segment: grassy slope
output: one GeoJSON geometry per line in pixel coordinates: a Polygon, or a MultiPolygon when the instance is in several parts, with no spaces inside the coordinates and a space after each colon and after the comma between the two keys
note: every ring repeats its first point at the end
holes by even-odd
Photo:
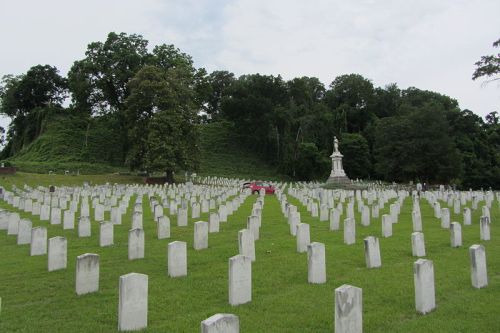
{"type": "Polygon", "coordinates": [[[232,134],[228,123],[213,123],[200,126],[200,175],[213,175],[229,177],[257,179],[273,179],[282,178],[273,167],[269,166],[262,158],[255,153],[245,149],[237,143],[236,137],[232,134]]]}
{"type": "MultiPolygon", "coordinates": [[[[75,230],[62,230],[61,226],[48,225],[48,237],[60,235],[68,238],[68,266],[67,270],[47,273],[47,256],[29,257],[29,245],[18,246],[14,237],[0,231],[0,295],[2,299],[2,312],[0,316],[0,332],[114,332],[117,326],[118,276],[131,272],[149,274],[149,299],[148,332],[198,332],[200,321],[219,311],[239,315],[242,332],[331,332],[333,328],[333,289],[346,283],[363,288],[363,325],[366,332],[499,332],[500,328],[497,311],[500,293],[500,244],[497,231],[500,218],[498,203],[492,211],[492,241],[479,241],[479,211],[473,212],[473,226],[463,227],[464,247],[454,249],[449,246],[449,231],[442,229],[429,204],[422,202],[421,206],[428,258],[434,260],[437,310],[425,316],[417,315],[414,310],[413,265],[410,238],[411,231],[410,200],[405,201],[398,224],[393,227],[394,237],[380,240],[383,268],[370,270],[365,268],[362,239],[368,235],[381,236],[380,219],[372,220],[371,227],[361,227],[357,216],[357,243],[349,246],[343,244],[343,231],[328,232],[328,224],[310,216],[302,205],[294,200],[302,214],[302,221],[311,225],[311,240],[326,243],[327,283],[322,285],[307,284],[307,255],[295,252],[295,239],[288,233],[288,226],[281,212],[276,198],[267,195],[262,220],[261,239],[255,243],[257,260],[252,267],[252,303],[236,307],[228,306],[228,258],[238,253],[237,231],[244,228],[255,197],[250,197],[226,223],[221,224],[221,233],[209,235],[209,250],[193,251],[193,219],[189,219],[189,227],[177,228],[175,217],[171,217],[171,239],[155,240],[155,227],[147,199],[144,200],[144,225],[146,236],[146,259],[131,261],[127,260],[127,232],[131,223],[130,209],[120,226],[115,226],[115,245],[107,248],[98,247],[98,224],[92,223],[92,239],[78,238],[75,230]],[[77,297],[74,292],[75,266],[76,256],[88,252],[98,253],[101,257],[100,289],[98,293],[77,297]],[[487,252],[489,287],[477,291],[470,286],[468,246],[483,243],[487,252]],[[166,245],[175,239],[188,242],[188,274],[186,278],[171,279],[166,276],[166,245]]],[[[22,212],[33,221],[34,226],[49,224],[22,212]]],[[[208,215],[203,213],[200,220],[208,220],[208,215]]],[[[381,213],[388,213],[388,203],[381,213]]],[[[452,221],[462,219],[452,214],[452,221]]]]}

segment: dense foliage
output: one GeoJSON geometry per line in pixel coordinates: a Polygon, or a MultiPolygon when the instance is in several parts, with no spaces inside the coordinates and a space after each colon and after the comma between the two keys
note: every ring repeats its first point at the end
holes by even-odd
{"type": "MultiPolygon", "coordinates": [[[[44,156],[42,147],[67,143],[72,162],[102,163],[151,172],[160,171],[169,174],[182,170],[200,170],[198,127],[221,123],[233,132],[230,138],[242,149],[274,166],[280,173],[294,179],[324,179],[328,176],[334,135],[339,138],[346,172],[350,178],[381,179],[388,181],[418,181],[430,183],[453,183],[463,187],[500,187],[500,127],[498,113],[493,110],[484,120],[469,110],[461,110],[456,100],[441,94],[416,88],[401,89],[395,84],[375,88],[370,80],[356,73],[335,77],[327,88],[315,77],[301,77],[286,81],[280,76],[253,74],[237,77],[229,71],[208,72],[194,67],[191,57],[170,45],[159,45],[148,51],[148,42],[138,35],[110,33],[106,41],[89,44],[84,59],[75,61],[66,78],[60,76],[55,67],[37,65],[21,76],[5,76],[0,89],[0,112],[12,118],[3,157],[39,161],[54,160],[54,156],[44,156]],[[57,132],[63,136],[42,137],[55,121],[65,123],[57,132]],[[71,96],[71,104],[65,108],[64,100],[71,96]]],[[[475,77],[488,76],[490,72],[476,72],[475,77]]]]}

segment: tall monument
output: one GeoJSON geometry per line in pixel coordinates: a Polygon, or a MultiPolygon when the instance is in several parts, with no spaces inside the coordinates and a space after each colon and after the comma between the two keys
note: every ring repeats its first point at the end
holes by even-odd
{"type": "Polygon", "coordinates": [[[340,152],[338,148],[338,139],[334,136],[334,149],[332,154],[330,157],[332,160],[332,167],[330,175],[326,183],[341,183],[345,184],[350,182],[349,178],[346,175],[343,169],[342,160],[343,156],[340,152]]]}

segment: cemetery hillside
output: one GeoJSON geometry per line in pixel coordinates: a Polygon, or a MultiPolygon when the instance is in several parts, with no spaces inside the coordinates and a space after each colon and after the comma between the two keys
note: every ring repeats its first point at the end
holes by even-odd
{"type": "MultiPolygon", "coordinates": [[[[332,76],[328,85],[312,76],[290,78],[262,73],[237,75],[229,71],[198,68],[190,55],[171,44],[150,45],[142,35],[110,32],[104,41],[91,41],[80,59],[75,59],[66,74],[50,64],[34,64],[25,72],[4,76],[0,83],[0,114],[11,119],[7,128],[0,128],[0,332],[181,332],[228,333],[333,332],[337,333],[500,332],[500,114],[493,109],[483,118],[473,110],[463,109],[454,97],[414,87],[402,88],[392,82],[380,87],[358,72],[332,76]]],[[[500,56],[483,56],[475,65],[472,79],[500,80],[500,56]]]]}
{"type": "MultiPolygon", "coordinates": [[[[0,86],[0,112],[12,119],[9,128],[4,130],[4,148],[0,156],[3,163],[17,167],[20,171],[41,172],[104,173],[126,171],[166,174],[169,179],[186,171],[206,175],[237,176],[255,178],[301,180],[321,180],[328,176],[330,164],[329,157],[334,135],[340,139],[340,149],[345,156],[344,167],[351,179],[377,179],[400,182],[417,181],[433,184],[447,183],[463,189],[500,188],[500,125],[498,112],[493,110],[483,119],[471,110],[461,109],[455,98],[413,87],[404,90],[391,83],[379,88],[360,74],[348,74],[337,76],[326,86],[315,77],[299,77],[287,80],[278,75],[248,74],[237,77],[229,71],[215,71],[208,73],[204,68],[195,68],[191,57],[172,45],[163,44],[152,46],[140,35],[110,32],[106,40],[89,43],[85,57],[75,60],[67,75],[63,76],[52,65],[34,65],[25,73],[5,76],[0,86]]],[[[491,75],[494,70],[487,60],[478,63],[474,78],[491,75]]]]}

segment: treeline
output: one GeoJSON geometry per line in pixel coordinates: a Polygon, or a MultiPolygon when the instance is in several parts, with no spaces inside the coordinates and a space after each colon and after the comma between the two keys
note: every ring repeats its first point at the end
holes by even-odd
{"type": "Polygon", "coordinates": [[[278,76],[254,74],[237,77],[228,71],[207,72],[194,67],[191,57],[171,45],[159,45],[150,50],[142,36],[110,33],[105,41],[89,43],[85,58],[75,62],[66,77],[61,77],[55,67],[36,65],[23,75],[5,77],[0,92],[0,111],[13,119],[7,134],[7,143],[2,153],[4,158],[15,156],[24,150],[42,133],[49,114],[66,114],[79,120],[80,132],[86,133],[85,141],[95,125],[106,122],[113,154],[101,154],[100,159],[106,163],[126,165],[135,170],[164,171],[170,175],[177,170],[195,170],[199,168],[198,125],[213,122],[230,122],[239,142],[276,167],[282,173],[294,179],[324,179],[328,176],[334,135],[340,139],[340,149],[344,156],[344,168],[350,178],[377,179],[402,182],[411,180],[432,183],[453,183],[464,188],[500,187],[500,128],[498,112],[491,112],[484,120],[469,110],[461,110],[456,100],[438,93],[415,88],[399,89],[394,83],[384,87],[374,87],[371,81],[358,74],[339,75],[327,88],[315,77],[302,77],[287,81],[278,76]],[[64,101],[69,98],[72,102],[66,108],[64,101]]]}

